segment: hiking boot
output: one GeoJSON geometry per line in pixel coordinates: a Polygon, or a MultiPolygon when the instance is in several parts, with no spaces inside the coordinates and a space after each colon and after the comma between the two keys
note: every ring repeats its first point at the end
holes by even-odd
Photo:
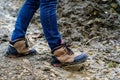
{"type": "Polygon", "coordinates": [[[7,50],[5,56],[8,57],[12,58],[24,56],[29,55],[33,55],[37,53],[37,51],[33,49],[30,49],[28,45],[27,40],[25,38],[22,38],[18,39],[12,42],[10,42],[7,50]]]}
{"type": "Polygon", "coordinates": [[[85,53],[78,54],[74,54],[72,50],[67,47],[66,44],[63,44],[57,47],[52,50],[52,54],[55,56],[52,56],[52,60],[51,63],[54,67],[58,67],[62,65],[70,65],[79,64],[83,62],[87,59],[87,54],[85,53]]]}

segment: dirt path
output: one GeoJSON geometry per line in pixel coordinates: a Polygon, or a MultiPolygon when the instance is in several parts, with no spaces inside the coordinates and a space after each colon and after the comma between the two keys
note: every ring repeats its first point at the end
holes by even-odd
{"type": "MultiPolygon", "coordinates": [[[[22,4],[22,1],[14,0],[0,0],[0,80],[120,80],[120,66],[119,62],[120,58],[120,39],[119,32],[120,32],[119,28],[116,30],[109,30],[111,29],[106,30],[106,28],[98,28],[96,27],[96,23],[92,19],[88,21],[84,21],[85,17],[86,16],[84,16],[78,19],[80,20],[75,22],[77,16],[78,17],[83,15],[78,15],[76,14],[79,13],[83,14],[82,7],[84,7],[89,4],[85,3],[80,5],[81,7],[79,8],[77,3],[76,5],[72,4],[72,1],[67,4],[69,5],[63,5],[67,3],[67,0],[63,2],[64,1],[60,0],[59,7],[58,5],[59,25],[60,31],[63,36],[74,52],[78,53],[82,51],[84,51],[88,53],[88,59],[86,63],[78,65],[60,68],[56,68],[51,66],[50,64],[50,60],[51,56],[50,50],[45,40],[41,25],[39,23],[39,18],[38,14],[35,15],[29,28],[27,33],[27,37],[29,40],[30,46],[31,46],[36,49],[39,53],[38,54],[34,56],[30,56],[14,59],[12,59],[4,57],[5,52],[8,45],[12,30],[13,30],[18,11],[20,4],[22,4]],[[90,39],[88,39],[87,34],[87,31],[94,34],[90,36],[89,35],[90,39]],[[94,27],[92,28],[90,27],[91,31],[87,29],[86,25],[91,25],[94,27]],[[66,7],[62,16],[59,12],[65,7],[66,7]],[[72,9],[79,9],[78,11],[78,12],[74,12],[72,15],[72,9]],[[85,22],[83,24],[77,23],[75,23],[81,21],[81,19],[85,22]],[[100,29],[98,31],[101,33],[92,32],[97,29],[100,29]],[[102,32],[107,33],[102,35],[101,34],[102,32]],[[71,15],[66,17],[66,13],[67,14],[71,15]],[[73,5],[73,8],[69,7],[73,5]],[[80,13],[79,11],[80,9],[82,11],[80,13]],[[96,37],[90,37],[94,35],[96,37]],[[113,60],[117,60],[118,62],[117,62],[113,60]],[[79,30],[81,30],[82,29],[81,33],[79,30]],[[73,23],[72,25],[72,21],[73,19],[73,23]],[[95,23],[95,24],[91,24],[91,23],[95,23]],[[71,32],[71,28],[73,29],[71,32]],[[84,29],[86,29],[85,33],[84,29]],[[71,23],[68,22],[70,21],[71,23]],[[72,28],[75,27],[77,28],[72,28]],[[84,33],[85,35],[82,34],[84,33]],[[70,36],[67,35],[69,34],[70,36]]],[[[105,26],[106,24],[107,26],[107,20],[106,22],[105,26]]],[[[117,20],[116,18],[116,22],[117,24],[117,20]]],[[[99,21],[98,18],[97,21],[99,21]]]]}

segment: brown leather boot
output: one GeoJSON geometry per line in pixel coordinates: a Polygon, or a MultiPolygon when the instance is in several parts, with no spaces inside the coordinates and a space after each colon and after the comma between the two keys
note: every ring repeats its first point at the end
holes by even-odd
{"type": "Polygon", "coordinates": [[[16,40],[12,42],[11,41],[6,52],[5,56],[10,57],[12,58],[17,57],[23,56],[36,54],[36,50],[32,49],[29,48],[27,41],[25,38],[21,38],[16,40]]]}
{"type": "Polygon", "coordinates": [[[52,52],[54,56],[53,55],[51,64],[54,66],[58,66],[62,64],[66,65],[67,64],[76,64],[84,62],[87,58],[87,54],[85,53],[78,54],[74,54],[72,50],[68,48],[65,44],[63,44],[59,46],[52,50],[52,52]]]}

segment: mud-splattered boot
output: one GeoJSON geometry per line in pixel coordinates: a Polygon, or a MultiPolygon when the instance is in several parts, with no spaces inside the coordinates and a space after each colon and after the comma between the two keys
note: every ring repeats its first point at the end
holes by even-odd
{"type": "Polygon", "coordinates": [[[16,40],[12,42],[11,41],[6,52],[5,56],[8,57],[12,58],[24,56],[29,55],[33,55],[37,53],[36,50],[32,49],[29,48],[27,41],[25,38],[21,38],[16,40]]]}
{"type": "Polygon", "coordinates": [[[55,56],[52,56],[52,60],[51,63],[54,67],[58,67],[62,65],[70,65],[79,64],[83,62],[87,59],[87,54],[85,53],[78,54],[74,54],[72,50],[67,47],[66,44],[63,44],[57,47],[52,50],[52,54],[55,56]]]}

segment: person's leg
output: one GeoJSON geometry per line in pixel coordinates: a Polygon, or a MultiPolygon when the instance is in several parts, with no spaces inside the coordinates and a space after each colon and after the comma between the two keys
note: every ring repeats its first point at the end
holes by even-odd
{"type": "Polygon", "coordinates": [[[73,62],[73,64],[80,63],[84,62],[87,58],[87,55],[85,53],[79,54],[74,54],[71,49],[68,48],[65,44],[61,44],[61,36],[58,31],[57,19],[56,14],[56,8],[58,1],[56,0],[40,0],[40,17],[44,33],[48,43],[52,51],[51,51],[53,55],[52,58],[51,64],[54,66],[58,66],[64,63],[66,64],[68,63],[72,64],[73,62]]]}
{"type": "Polygon", "coordinates": [[[16,25],[15,23],[15,28],[12,34],[11,40],[7,50],[5,56],[13,58],[16,57],[28,55],[32,55],[36,54],[36,50],[32,49],[30,49],[27,43],[27,39],[26,41],[25,36],[27,29],[27,28],[34,14],[39,7],[40,5],[40,0],[26,0],[21,9],[17,18],[16,25]]]}
{"type": "Polygon", "coordinates": [[[15,28],[12,34],[11,41],[13,41],[17,39],[25,37],[26,31],[29,24],[34,14],[39,7],[40,3],[40,0],[26,0],[22,7],[21,8],[19,12],[15,26],[15,28]]]}
{"type": "Polygon", "coordinates": [[[51,50],[60,45],[61,41],[61,35],[59,34],[57,22],[57,18],[56,13],[57,5],[58,1],[56,0],[40,0],[40,17],[43,29],[45,37],[51,49],[51,50]]]}

